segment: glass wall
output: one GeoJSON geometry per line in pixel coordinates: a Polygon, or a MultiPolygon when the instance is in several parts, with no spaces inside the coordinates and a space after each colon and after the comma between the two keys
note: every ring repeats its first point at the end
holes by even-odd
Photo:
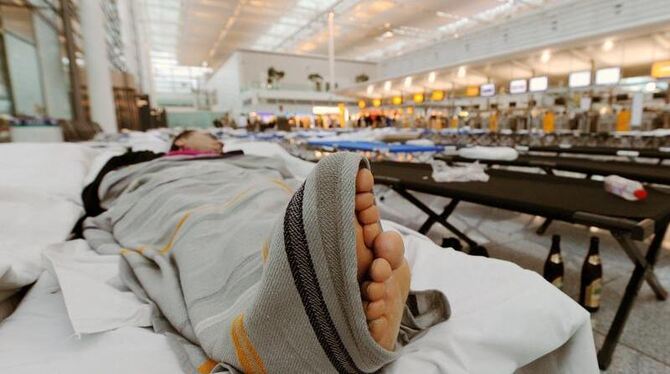
{"type": "Polygon", "coordinates": [[[67,71],[67,60],[62,58],[61,43],[58,29],[59,21],[55,6],[47,0],[33,0],[30,7],[11,5],[0,6],[0,27],[2,31],[2,42],[0,48],[0,113],[22,116],[49,117],[71,119],[71,106],[69,96],[69,85],[67,71]]]}

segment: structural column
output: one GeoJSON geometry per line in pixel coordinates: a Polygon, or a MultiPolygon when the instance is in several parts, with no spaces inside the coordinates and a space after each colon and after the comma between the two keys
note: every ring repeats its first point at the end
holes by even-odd
{"type": "Polygon", "coordinates": [[[99,124],[105,133],[116,133],[118,130],[114,103],[109,60],[108,61],[107,47],[105,35],[105,21],[100,0],[87,0],[79,2],[81,29],[85,59],[87,83],[91,120],[99,124]]]}

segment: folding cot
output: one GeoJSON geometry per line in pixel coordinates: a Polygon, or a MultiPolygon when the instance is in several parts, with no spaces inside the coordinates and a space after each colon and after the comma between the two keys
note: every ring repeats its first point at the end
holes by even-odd
{"type": "Polygon", "coordinates": [[[558,155],[563,154],[577,154],[603,156],[618,156],[632,158],[647,158],[658,159],[658,163],[660,164],[670,157],[670,148],[666,147],[656,148],[629,148],[607,147],[574,146],[564,145],[558,145],[556,146],[517,146],[516,149],[520,151],[554,153],[558,155]]]}
{"type": "MultiPolygon", "coordinates": [[[[624,161],[607,161],[573,157],[547,156],[524,154],[513,160],[478,160],[456,156],[438,156],[437,158],[449,162],[470,162],[477,161],[489,165],[532,167],[541,168],[546,174],[554,174],[554,170],[576,172],[585,174],[587,179],[595,175],[605,176],[615,174],[645,183],[652,183],[666,185],[670,185],[670,167],[658,164],[640,163],[635,163],[624,161]]],[[[548,218],[537,230],[537,234],[543,234],[551,224],[552,220],[548,218]]]]}
{"type": "Polygon", "coordinates": [[[435,222],[441,224],[472,247],[478,244],[452,225],[447,220],[460,201],[464,201],[578,224],[598,227],[609,231],[634,264],[635,268],[629,281],[623,298],[598,356],[600,368],[607,368],[640,288],[644,279],[651,287],[659,300],[667,299],[667,292],[658,281],[653,271],[670,218],[670,195],[650,188],[648,199],[641,202],[628,202],[605,192],[601,182],[588,180],[494,169],[489,169],[490,181],[484,182],[438,183],[431,178],[431,166],[426,164],[390,162],[374,162],[372,168],[376,182],[390,187],[429,216],[418,232],[426,233],[435,222]],[[436,195],[452,199],[441,213],[434,212],[409,191],[436,195]],[[643,240],[654,235],[645,254],[635,242],[643,240]]]}
{"type": "Polygon", "coordinates": [[[548,174],[552,174],[556,170],[568,171],[582,173],[588,178],[594,175],[598,175],[605,176],[613,174],[639,181],[645,183],[653,183],[657,184],[670,185],[670,166],[659,165],[644,163],[634,163],[623,161],[609,161],[595,160],[586,158],[533,155],[523,154],[514,160],[492,160],[465,158],[458,156],[440,156],[436,158],[449,162],[472,162],[477,161],[489,165],[532,167],[540,168],[548,174]]]}

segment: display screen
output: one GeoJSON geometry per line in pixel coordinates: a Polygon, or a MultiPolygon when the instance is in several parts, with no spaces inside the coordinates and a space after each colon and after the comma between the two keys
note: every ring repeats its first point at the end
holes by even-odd
{"type": "Polygon", "coordinates": [[[495,84],[491,83],[487,84],[484,84],[480,86],[480,95],[483,97],[487,97],[495,95],[495,84]]]}
{"type": "Polygon", "coordinates": [[[615,84],[619,82],[621,74],[621,71],[619,67],[612,67],[610,68],[606,68],[597,70],[596,73],[595,84],[600,85],[615,84]]]}
{"type": "Polygon", "coordinates": [[[581,71],[579,72],[574,72],[569,75],[569,87],[573,88],[590,86],[591,82],[591,71],[581,71]]]}
{"type": "Polygon", "coordinates": [[[543,91],[547,90],[548,86],[548,79],[545,75],[540,77],[535,77],[530,79],[529,86],[529,90],[532,92],[536,92],[543,91]]]}
{"type": "Polygon", "coordinates": [[[527,91],[527,80],[523,79],[518,79],[520,80],[513,80],[510,82],[509,91],[511,94],[515,94],[524,93],[527,91]]]}

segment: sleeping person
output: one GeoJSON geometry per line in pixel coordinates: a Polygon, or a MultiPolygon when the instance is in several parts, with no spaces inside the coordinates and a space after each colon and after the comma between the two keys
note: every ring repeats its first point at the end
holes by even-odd
{"type": "Polygon", "coordinates": [[[81,226],[85,218],[96,216],[102,213],[104,209],[100,204],[100,200],[98,194],[98,189],[103,178],[110,172],[120,168],[136,164],[153,160],[161,157],[182,156],[214,157],[223,155],[223,143],[210,133],[204,131],[190,130],[185,130],[177,135],[173,140],[168,153],[158,153],[150,151],[129,151],[121,155],[110,158],[105,164],[97,175],[95,179],[83,189],[82,198],[85,214],[76,224],[73,233],[76,238],[82,238],[81,226]]]}
{"type": "Polygon", "coordinates": [[[222,160],[207,159],[185,160],[179,157],[162,157],[107,174],[100,183],[98,193],[107,210],[84,221],[84,236],[93,249],[102,254],[122,254],[120,274],[128,288],[154,308],[153,328],[167,335],[185,372],[207,373],[218,370],[238,373],[295,372],[376,372],[397,357],[399,348],[427,328],[448,318],[449,308],[445,296],[437,291],[409,291],[410,275],[400,234],[383,231],[373,193],[374,180],[367,161],[355,153],[339,153],[322,159],[303,182],[291,174],[280,159],[237,154],[222,160]]]}

